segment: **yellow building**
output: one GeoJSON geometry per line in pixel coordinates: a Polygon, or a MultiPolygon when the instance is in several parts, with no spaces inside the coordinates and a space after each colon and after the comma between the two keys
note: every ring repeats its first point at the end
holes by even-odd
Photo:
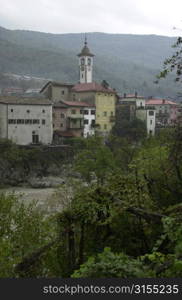
{"type": "Polygon", "coordinates": [[[115,122],[115,115],[117,95],[115,90],[109,87],[108,83],[104,79],[101,85],[95,82],[92,82],[93,64],[93,60],[94,54],[91,53],[87,45],[87,40],[85,37],[85,43],[83,48],[78,55],[79,59],[79,83],[75,85],[55,82],[49,82],[42,88],[41,93],[48,97],[54,104],[60,101],[80,102],[84,102],[95,107],[95,131],[102,135],[107,135],[111,130],[115,122]]]}
{"type": "Polygon", "coordinates": [[[93,82],[91,83],[84,83],[75,85],[72,89],[72,94],[73,94],[76,101],[82,101],[95,105],[96,111],[96,119],[95,117],[96,131],[99,133],[103,135],[107,135],[109,133],[113,126],[115,121],[115,111],[116,105],[117,95],[115,91],[109,87],[106,87],[100,84],[93,82]]]}

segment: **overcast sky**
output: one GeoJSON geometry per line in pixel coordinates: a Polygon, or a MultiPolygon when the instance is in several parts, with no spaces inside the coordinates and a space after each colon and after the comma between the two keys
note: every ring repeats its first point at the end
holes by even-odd
{"type": "Polygon", "coordinates": [[[182,0],[28,0],[0,0],[0,26],[10,29],[24,29],[31,30],[54,33],[68,33],[91,32],[121,33],[142,34],[152,34],[172,36],[177,36],[182,34],[182,0]],[[177,28],[175,31],[173,27],[177,28]]]}

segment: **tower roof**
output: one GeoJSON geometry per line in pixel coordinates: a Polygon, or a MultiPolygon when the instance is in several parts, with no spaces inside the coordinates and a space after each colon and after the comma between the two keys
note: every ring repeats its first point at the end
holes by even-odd
{"type": "Polygon", "coordinates": [[[87,45],[87,38],[85,35],[85,39],[84,46],[81,51],[82,52],[78,54],[78,57],[83,56],[88,56],[92,57],[95,55],[91,53],[90,50],[87,45]]]}

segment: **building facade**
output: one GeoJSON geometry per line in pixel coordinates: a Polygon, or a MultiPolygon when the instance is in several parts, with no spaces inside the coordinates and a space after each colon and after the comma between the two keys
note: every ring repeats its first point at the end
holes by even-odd
{"type": "Polygon", "coordinates": [[[159,127],[169,126],[173,125],[176,121],[178,116],[178,107],[176,103],[165,99],[155,99],[151,98],[153,99],[148,99],[146,102],[146,107],[151,106],[152,106],[155,108],[156,114],[156,126],[159,127]]]}
{"type": "Polygon", "coordinates": [[[55,133],[60,136],[65,137],[87,137],[94,134],[94,129],[93,127],[95,119],[95,107],[86,103],[85,103],[78,101],[59,101],[59,103],[54,104],[53,109],[53,123],[54,133],[55,133]]]}
{"type": "Polygon", "coordinates": [[[91,83],[79,84],[75,85],[72,89],[72,93],[74,93],[77,100],[78,101],[83,101],[89,104],[90,105],[94,105],[95,107],[95,131],[99,134],[105,136],[109,133],[112,128],[114,124],[115,118],[115,112],[116,106],[117,96],[116,92],[112,88],[103,86],[102,84],[98,84],[98,83],[93,82],[91,83]]]}
{"type": "Polygon", "coordinates": [[[40,91],[40,93],[50,100],[54,103],[56,103],[62,100],[67,101],[69,101],[71,98],[71,89],[74,85],[75,84],[63,83],[54,81],[50,81],[46,83],[40,91]]]}
{"type": "Polygon", "coordinates": [[[51,144],[52,142],[53,129],[52,128],[52,104],[49,100],[45,99],[35,98],[30,98],[6,97],[2,96],[0,99],[0,138],[3,138],[11,140],[15,143],[20,145],[37,144],[51,144]]]}
{"type": "Polygon", "coordinates": [[[133,120],[131,119],[135,118],[139,119],[145,122],[146,126],[147,134],[149,135],[153,135],[155,134],[156,120],[156,111],[154,106],[150,105],[146,106],[146,99],[142,96],[138,96],[136,92],[134,95],[128,95],[124,94],[124,97],[120,97],[120,106],[122,103],[123,107],[125,106],[130,107],[130,109],[128,110],[130,114],[130,116],[129,120],[133,120]]]}

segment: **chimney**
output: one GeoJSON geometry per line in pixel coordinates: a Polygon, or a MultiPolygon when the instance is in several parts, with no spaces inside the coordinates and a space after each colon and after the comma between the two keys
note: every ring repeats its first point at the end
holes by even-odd
{"type": "Polygon", "coordinates": [[[124,98],[126,98],[126,93],[124,93],[124,98]]]}
{"type": "Polygon", "coordinates": [[[135,92],[135,98],[137,98],[137,92],[135,92]]]}
{"type": "Polygon", "coordinates": [[[165,104],[165,99],[163,99],[162,102],[162,104],[165,104]]]}

